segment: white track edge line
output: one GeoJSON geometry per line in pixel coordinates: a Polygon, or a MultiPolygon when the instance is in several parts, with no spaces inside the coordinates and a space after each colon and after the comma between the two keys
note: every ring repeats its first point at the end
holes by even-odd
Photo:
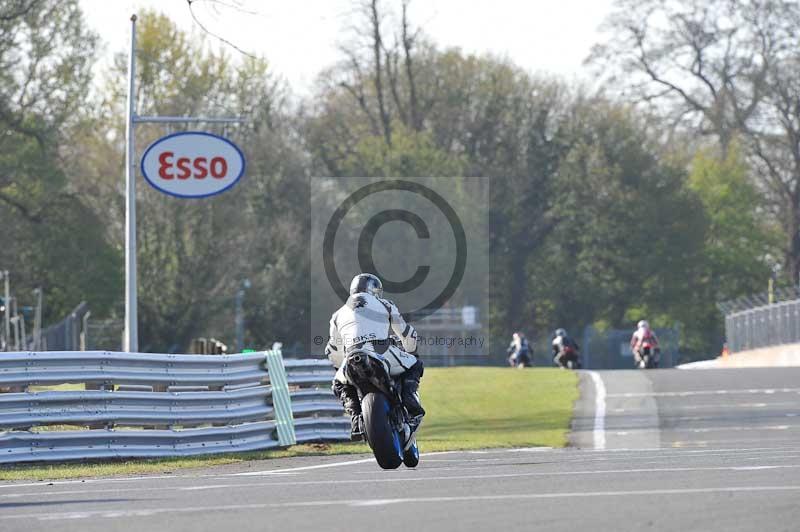
{"type": "Polygon", "coordinates": [[[594,446],[595,450],[604,450],[606,446],[605,427],[606,401],[606,389],[602,379],[598,373],[594,371],[588,371],[595,387],[595,414],[593,436],[594,446]]]}

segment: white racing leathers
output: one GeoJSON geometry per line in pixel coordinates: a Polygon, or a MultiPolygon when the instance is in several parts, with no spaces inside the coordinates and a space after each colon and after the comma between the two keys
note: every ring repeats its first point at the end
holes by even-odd
{"type": "Polygon", "coordinates": [[[389,300],[381,299],[369,293],[358,293],[350,296],[345,304],[334,313],[330,321],[330,338],[325,350],[327,356],[337,370],[336,380],[348,385],[341,368],[347,352],[355,347],[365,350],[371,350],[383,355],[388,364],[391,376],[398,376],[406,372],[418,361],[414,354],[417,348],[417,334],[413,327],[405,321],[396,305],[389,300]],[[393,333],[402,343],[402,349],[387,341],[393,333]]]}

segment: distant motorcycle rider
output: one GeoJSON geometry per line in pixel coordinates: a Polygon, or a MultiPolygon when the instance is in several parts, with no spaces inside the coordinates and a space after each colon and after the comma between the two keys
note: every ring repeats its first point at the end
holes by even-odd
{"type": "Polygon", "coordinates": [[[649,323],[645,320],[640,320],[637,324],[637,328],[632,335],[630,342],[630,346],[634,356],[637,368],[640,365],[643,359],[642,347],[646,343],[652,344],[652,350],[656,361],[658,361],[660,350],[658,339],[654,332],[650,328],[649,323]]]}
{"type": "Polygon", "coordinates": [[[569,337],[565,329],[560,328],[555,331],[553,341],[552,339],[553,360],[555,364],[562,368],[567,368],[567,357],[574,356],[576,361],[576,365],[578,365],[578,357],[579,347],[576,341],[569,337]]]}
{"type": "Polygon", "coordinates": [[[531,361],[532,349],[524,334],[520,332],[515,332],[512,336],[512,340],[507,350],[509,357],[509,364],[513,367],[523,367],[531,365],[531,361]]]}
{"type": "Polygon", "coordinates": [[[391,368],[392,376],[402,375],[402,388],[401,399],[408,412],[413,432],[419,427],[425,412],[421,405],[418,390],[424,367],[422,362],[417,356],[417,334],[414,328],[406,322],[396,305],[392,302],[382,298],[383,292],[381,281],[375,275],[364,273],[354,276],[350,286],[350,295],[345,304],[334,313],[330,321],[330,339],[324,351],[337,370],[332,387],[333,391],[341,401],[347,414],[351,416],[351,439],[355,441],[363,439],[363,425],[361,407],[357,388],[348,382],[342,370],[342,365],[347,354],[356,349],[371,351],[384,355],[391,368]],[[399,338],[399,346],[392,336],[399,338]]]}

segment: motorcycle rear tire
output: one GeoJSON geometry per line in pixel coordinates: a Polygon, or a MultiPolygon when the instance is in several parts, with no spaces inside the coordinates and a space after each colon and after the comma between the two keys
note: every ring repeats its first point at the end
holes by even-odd
{"type": "Polygon", "coordinates": [[[384,469],[397,469],[403,462],[403,454],[399,436],[392,426],[389,415],[391,407],[387,397],[378,391],[365,394],[362,401],[362,410],[364,421],[366,438],[380,467],[384,469]]]}

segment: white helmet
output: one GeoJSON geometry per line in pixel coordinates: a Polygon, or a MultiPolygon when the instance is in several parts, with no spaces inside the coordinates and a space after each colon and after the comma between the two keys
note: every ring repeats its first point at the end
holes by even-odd
{"type": "Polygon", "coordinates": [[[640,328],[648,329],[650,328],[649,323],[645,320],[640,320],[637,325],[637,328],[642,329],[640,328]]]}

